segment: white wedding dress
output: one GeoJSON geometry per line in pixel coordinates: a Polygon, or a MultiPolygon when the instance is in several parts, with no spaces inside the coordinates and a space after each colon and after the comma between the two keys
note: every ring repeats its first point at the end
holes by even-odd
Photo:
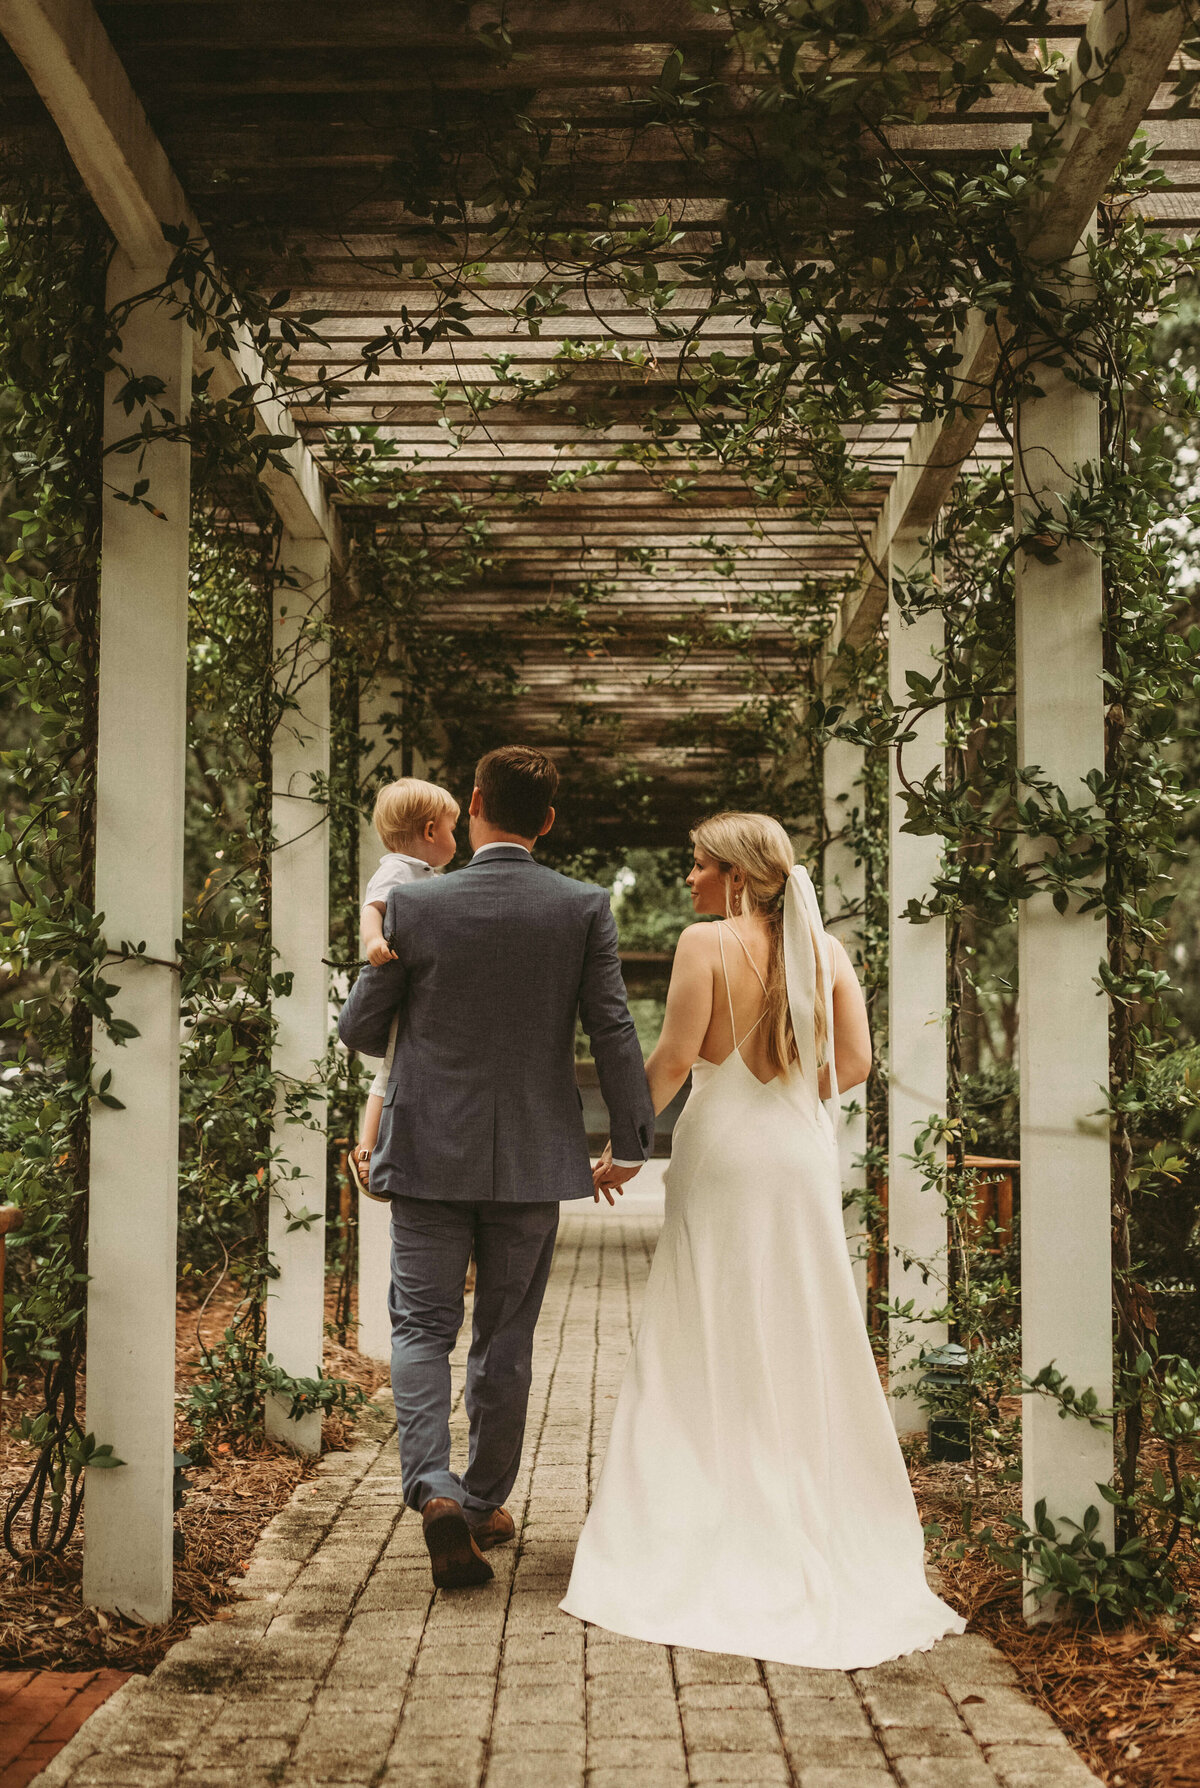
{"type": "MultiPolygon", "coordinates": [[[[739,1041],[723,1063],[695,1062],[691,1095],[675,1128],[662,1227],[602,1471],[561,1608],[589,1622],[643,1640],[824,1669],[863,1668],[933,1644],[966,1624],[926,1586],[920,1521],[857,1299],[845,1237],[834,1126],[816,1095],[811,989],[816,970],[794,970],[795,902],[788,922],[788,987],[794,1022],[810,1026],[801,1048],[802,1068],[763,1084],[745,1063],[739,1041]]],[[[828,949],[808,882],[811,948],[828,949]]]]}

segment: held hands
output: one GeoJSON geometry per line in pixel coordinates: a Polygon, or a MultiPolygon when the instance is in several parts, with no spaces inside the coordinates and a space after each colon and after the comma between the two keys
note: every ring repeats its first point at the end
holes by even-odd
{"type": "Polygon", "coordinates": [[[384,937],[380,936],[367,942],[366,955],[368,963],[372,966],[381,966],[387,962],[396,960],[395,954],[390,948],[384,937]]]}
{"type": "Polygon", "coordinates": [[[622,1167],[613,1164],[611,1142],[608,1142],[593,1170],[594,1202],[598,1203],[602,1192],[610,1206],[614,1206],[613,1192],[620,1196],[624,1185],[640,1171],[640,1166],[622,1167]]]}

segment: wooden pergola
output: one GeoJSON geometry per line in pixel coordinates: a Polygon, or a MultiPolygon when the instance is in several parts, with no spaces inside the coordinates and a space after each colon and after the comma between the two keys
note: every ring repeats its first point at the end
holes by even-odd
{"type": "MultiPolygon", "coordinates": [[[[531,121],[570,121],[549,164],[561,213],[616,199],[647,224],[667,208],[680,235],[663,260],[709,242],[733,193],[735,168],[686,155],[670,130],[630,126],[629,100],[652,87],[676,47],[728,74],[727,23],[680,0],[431,6],[426,0],[169,0],[0,0],[2,139],[26,156],[70,157],[114,235],[110,304],[161,280],[171,258],[162,228],[184,224],[263,288],[288,287],[294,312],[318,311],[348,374],[332,414],[294,399],[263,404],[263,427],[292,444],[261,476],[284,529],[283,562],[299,586],[280,601],[278,653],[285,664],[306,605],[320,611],[345,555],[343,525],[375,520],[370,504],[335,499],[324,464],[330,427],[368,426],[452,487],[494,508],[497,573],[446,601],[446,627],[488,624],[520,634],[522,614],[590,580],[596,618],[620,617],[620,645],[598,663],[569,660],[543,630],[529,639],[514,730],[530,742],[558,743],[562,713],[578,702],[620,718],[627,747],[652,779],[664,824],[694,810],[707,764],[667,739],[681,708],[720,716],[743,699],[734,655],[713,648],[689,662],[686,689],[646,690],[653,639],[701,608],[756,627],[767,652],[776,623],[761,602],[782,586],[814,589],[813,678],[829,674],[838,645],[887,631],[890,681],[897,695],[939,652],[940,619],[903,624],[888,585],[911,566],[959,473],[1010,453],[987,408],[1001,338],[973,316],[956,343],[963,408],[928,423],[896,409],[851,442],[870,477],[844,513],[815,525],[800,512],[753,505],[739,472],[705,459],[685,504],[615,450],[669,394],[675,374],[652,330],[630,310],[627,366],[577,357],[536,402],[503,392],[450,438],[434,385],[493,386],[502,354],[529,380],[562,373],[564,344],[605,340],[616,294],[568,292],[566,310],[529,335],[515,311],[544,266],[506,259],[504,240],[458,221],[439,247],[447,263],[481,265],[466,299],[471,334],[363,377],[359,354],[432,298],[413,266],[432,259],[427,221],[407,210],[397,165],[447,145],[437,177],[470,192],[490,109],[514,96],[531,121]],[[554,493],[545,482],[594,460],[608,468],[554,493]],[[503,22],[517,54],[498,60],[480,38],[503,22]],[[734,555],[734,575],[718,575],[706,538],[734,555]],[[539,496],[517,512],[502,499],[515,491],[539,496]],[[603,429],[588,407],[605,388],[603,429]]],[[[144,938],[149,958],[116,968],[120,1010],[140,1034],[119,1050],[100,1040],[96,1072],[111,1071],[124,1109],[95,1108],[92,1157],[87,1425],[127,1463],[87,1481],[85,1595],[91,1603],[158,1621],[170,1616],[179,996],[171,963],[182,903],[189,462],[187,443],[157,440],[147,466],[165,522],[106,493],[103,528],[97,898],[110,943],[144,938]]],[[[1093,915],[1057,915],[1041,894],[1020,911],[1024,1358],[1112,1401],[1108,1139],[1094,1115],[1107,1072],[1107,1010],[1094,981],[1105,941],[1093,915]]],[[[1157,221],[1182,233],[1200,224],[1199,115],[1166,116],[1185,13],[1135,0],[1057,0],[1052,35],[1076,69],[1050,184],[1030,200],[1026,249],[1048,263],[1069,264],[1122,155],[1144,125],[1170,185],[1150,206],[1157,221]],[[1079,92],[1096,60],[1124,77],[1088,105],[1079,92]]],[[[922,1315],[941,1301],[916,1264],[945,1255],[945,1215],[908,1157],[915,1128],[945,1106],[945,933],[898,918],[935,874],[940,841],[900,833],[904,805],[893,787],[891,834],[890,1296],[922,1315]]],[[[1103,759],[1102,564],[1080,545],[1049,567],[1021,558],[1017,574],[1019,756],[1070,792],[1103,759]]],[[[278,1074],[305,1080],[327,1046],[327,836],[313,821],[313,786],[329,769],[328,670],[315,660],[275,753],[274,945],[295,981],[278,1008],[278,1074]]],[[[281,1273],[268,1307],[269,1350],[290,1374],[315,1375],[322,1355],[323,1226],[290,1230],[287,1185],[272,1196],[270,1245],[281,1273]]],[[[1073,469],[1099,457],[1099,400],[1049,368],[1017,417],[1026,504],[1067,494],[1073,469]]],[[[1077,1519],[1111,1473],[1111,1436],[1030,1398],[1024,1426],[1026,1505],[1077,1519]]],[[[249,338],[234,357],[213,354],[168,307],[139,307],[123,331],[123,358],[163,378],[166,403],[185,416],[194,369],[226,391],[263,373],[249,338]]],[[[1019,89],[960,117],[938,108],[899,145],[911,159],[962,171],[1026,140],[1041,116],[1037,96],[1019,89]]],[[[844,823],[861,767],[855,747],[838,743],[824,757],[829,915],[852,941],[864,887],[844,823]]],[[[363,1347],[385,1356],[386,1215],[372,1205],[361,1211],[363,1347]]],[[[902,1432],[920,1426],[912,1369],[918,1347],[945,1337],[928,1322],[893,1357],[893,1406],[902,1432]]],[[[279,1119],[277,1144],[323,1207],[324,1138],[279,1119]]],[[[910,780],[934,769],[943,744],[927,720],[904,758],[910,780]]],[[[308,1451],[320,1445],[314,1417],[294,1424],[281,1407],[267,1412],[271,1432],[308,1451]]],[[[749,325],[727,317],[703,330],[706,348],[745,346],[749,325]]],[[[846,1129],[846,1171],[864,1143],[858,1119],[846,1129]]],[[[368,736],[380,692],[362,690],[368,736]]]]}

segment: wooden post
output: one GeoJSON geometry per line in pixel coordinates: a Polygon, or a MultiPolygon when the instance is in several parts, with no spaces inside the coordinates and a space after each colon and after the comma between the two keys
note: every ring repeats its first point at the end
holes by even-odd
{"type": "MultiPolygon", "coordinates": [[[[391,1269],[390,1206],[358,1194],[358,1351],[376,1361],[389,1362],[391,1353],[391,1326],[388,1305],[391,1269]]],[[[364,777],[380,770],[393,779],[401,774],[399,749],[391,747],[380,717],[385,713],[396,713],[400,697],[390,691],[386,674],[364,681],[360,689],[359,733],[365,749],[359,767],[364,777]]],[[[359,867],[360,898],[383,850],[367,813],[360,815],[359,867]]]]}
{"type": "MultiPolygon", "coordinates": [[[[1096,978],[1107,946],[1102,914],[1055,911],[1049,893],[1019,903],[1018,937],[1023,1368],[1030,1377],[1052,1362],[1077,1391],[1093,1388],[1102,1407],[1111,1406],[1113,1378],[1109,1142],[1103,1106],[1108,1082],[1108,1010],[1096,978]]],[[[1104,699],[1102,669],[1103,566],[1082,542],[1062,546],[1050,564],[1019,551],[1015,561],[1017,750],[1021,767],[1036,766],[1074,805],[1091,803],[1084,778],[1104,765],[1104,699]]],[[[1043,394],[1021,402],[1015,416],[1014,461],[1018,532],[1039,509],[1056,509],[1074,487],[1077,467],[1100,464],[1099,395],[1073,384],[1057,366],[1038,365],[1033,375],[1043,394]]],[[[1112,1435],[1081,1420],[1061,1419],[1056,1404],[1035,1394],[1025,1398],[1023,1445],[1025,1519],[1032,1522],[1036,1504],[1045,1499],[1049,1517],[1080,1520],[1090,1504],[1100,1510],[1099,1537],[1112,1543],[1113,1511],[1096,1490],[1112,1476],[1112,1435]]],[[[1036,838],[1022,841],[1023,859],[1036,862],[1042,847],[1036,838]]]]}
{"type": "MultiPolygon", "coordinates": [[[[109,951],[127,944],[144,950],[147,961],[109,962],[103,978],[117,987],[113,1009],[137,1034],[120,1046],[97,1025],[94,1053],[95,1084],[108,1076],[120,1109],[93,1104],[90,1184],[87,1417],[89,1429],[125,1463],[120,1469],[86,1474],[84,1601],[149,1622],[167,1621],[172,1613],[174,1400],[178,1139],[179,978],[175,963],[182,918],[190,452],[187,442],[156,440],[143,453],[107,457],[103,500],[97,788],[96,901],[109,951]],[[119,497],[144,476],[157,514],[119,497]]],[[[190,397],[192,337],[165,304],[136,306],[121,326],[120,364],[163,381],[155,403],[178,418],[187,416],[190,397]]],[[[117,250],[108,274],[110,308],[152,286],[162,271],[137,269],[117,250]]],[[[105,383],[104,444],[128,437],[139,425],[116,402],[127,375],[114,370],[105,383]]]]}
{"type": "MultiPolygon", "coordinates": [[[[830,739],[824,748],[822,765],[826,839],[823,866],[824,917],[828,929],[839,938],[860,972],[862,964],[862,925],[866,886],[865,866],[850,835],[852,817],[862,803],[861,783],[864,755],[862,747],[840,739],[830,739]]],[[[867,1278],[869,1239],[861,1199],[866,1187],[862,1162],[867,1142],[865,1088],[859,1088],[843,1098],[843,1119],[839,1135],[843,1196],[852,1195],[844,1210],[845,1228],[860,1304],[866,1318],[868,1293],[867,1278]]]]}
{"type": "MultiPolygon", "coordinates": [[[[944,1116],[947,1096],[945,923],[939,919],[916,925],[903,916],[910,899],[927,897],[940,862],[941,842],[937,836],[917,836],[900,831],[906,812],[900,770],[893,752],[889,788],[889,1084],[888,1294],[891,1305],[913,1304],[912,1315],[890,1320],[890,1404],[899,1434],[923,1431],[927,1417],[915,1393],[920,1352],[946,1342],[946,1324],[925,1319],[946,1297],[947,1222],[943,1200],[909,1158],[931,1115],[944,1116]]],[[[906,672],[933,677],[944,640],[944,619],[935,609],[907,623],[891,591],[888,608],[889,687],[893,701],[904,706],[910,700],[906,672]]],[[[916,737],[902,748],[902,770],[909,783],[922,780],[944,765],[944,725],[936,710],[915,720],[916,737]]],[[[904,536],[893,542],[891,572],[896,578],[919,561],[922,547],[916,537],[904,536]]]]}
{"type": "MultiPolygon", "coordinates": [[[[329,1040],[328,972],[325,963],[329,939],[328,811],[320,788],[329,773],[330,702],[328,644],[323,632],[329,604],[330,554],[325,539],[284,537],[280,564],[289,581],[280,580],[275,593],[275,680],[288,705],[277,726],[273,751],[272,943],[277,956],[275,969],[292,974],[291,993],[275,1001],[276,1034],[272,1061],[278,1089],[267,1245],[278,1274],[269,1287],[266,1333],[268,1354],[292,1377],[317,1377],[322,1366],[324,1319],[326,1156],[325,1098],[309,1093],[307,1122],[287,1112],[288,1099],[315,1083],[329,1040]]],[[[322,1421],[316,1412],[292,1421],[287,1398],[270,1396],[265,1411],[266,1433],[306,1455],[320,1451],[322,1421]]]]}

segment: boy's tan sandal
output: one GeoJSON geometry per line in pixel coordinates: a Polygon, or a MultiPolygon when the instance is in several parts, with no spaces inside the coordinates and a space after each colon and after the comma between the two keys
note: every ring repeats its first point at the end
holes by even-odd
{"type": "Polygon", "coordinates": [[[357,1148],[352,1148],[347,1154],[347,1166],[351,1177],[361,1193],[374,1201],[391,1205],[391,1195],[372,1190],[370,1183],[370,1158],[369,1153],[365,1161],[359,1158],[357,1148]]]}

